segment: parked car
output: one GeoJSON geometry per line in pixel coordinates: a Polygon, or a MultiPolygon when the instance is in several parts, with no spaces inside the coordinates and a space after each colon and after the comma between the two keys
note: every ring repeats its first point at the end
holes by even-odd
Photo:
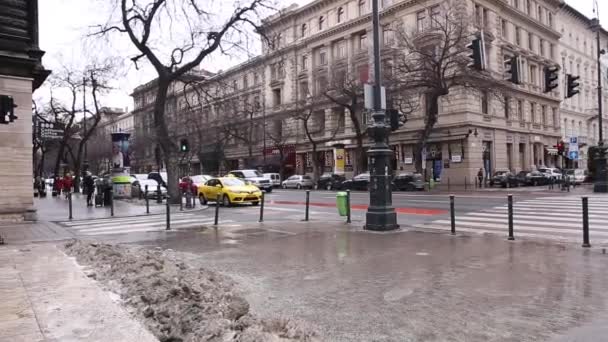
{"type": "Polygon", "coordinates": [[[541,167],[537,170],[543,173],[551,180],[551,179],[555,181],[561,180],[563,175],[561,170],[556,168],[551,168],[541,167]]]}
{"type": "Polygon", "coordinates": [[[423,191],[425,188],[425,182],[421,174],[407,173],[402,173],[393,178],[393,185],[394,183],[393,189],[397,190],[408,191],[423,191]]]}
{"type": "Polygon", "coordinates": [[[271,181],[268,179],[264,178],[263,174],[257,170],[249,169],[251,170],[234,170],[229,172],[228,175],[247,181],[261,189],[269,193],[271,192],[273,187],[271,181]]]}
{"type": "Polygon", "coordinates": [[[531,171],[520,171],[514,176],[518,184],[518,186],[523,186],[530,185],[528,181],[528,176],[530,172],[531,171]]]}
{"type": "Polygon", "coordinates": [[[281,185],[283,189],[292,188],[300,189],[303,188],[313,188],[313,181],[311,177],[306,175],[294,175],[283,181],[281,185]]]}
{"type": "Polygon", "coordinates": [[[235,177],[224,177],[222,178],[213,178],[207,181],[205,184],[198,188],[198,194],[201,204],[207,204],[208,201],[217,201],[219,194],[219,199],[223,205],[227,207],[237,203],[250,203],[257,206],[261,200],[262,192],[256,185],[248,184],[244,181],[235,177]]]}
{"type": "Polygon", "coordinates": [[[367,191],[369,187],[370,179],[370,173],[366,172],[358,175],[349,180],[343,181],[340,185],[340,189],[345,190],[358,190],[367,191]]]}
{"type": "Polygon", "coordinates": [[[582,184],[586,180],[588,172],[587,170],[583,169],[569,169],[571,170],[566,170],[566,173],[568,177],[570,182],[573,182],[578,185],[582,184]]]}
{"type": "Polygon", "coordinates": [[[536,186],[539,185],[546,185],[550,183],[551,177],[546,174],[542,172],[538,171],[531,171],[527,176],[528,181],[526,182],[530,185],[536,186]]]}
{"type": "MultiPolygon", "coordinates": [[[[132,188],[136,188],[139,192],[145,193],[146,184],[148,188],[148,198],[158,198],[158,187],[159,183],[155,180],[146,178],[148,176],[144,174],[143,175],[139,174],[131,174],[131,184],[132,188]]],[[[167,195],[167,188],[161,185],[160,190],[161,188],[161,197],[166,199],[167,195]]]]}
{"type": "Polygon", "coordinates": [[[195,176],[191,176],[191,178],[193,182],[196,186],[200,186],[204,185],[207,181],[213,178],[215,178],[209,175],[193,175],[195,176]]]}
{"type": "Polygon", "coordinates": [[[517,187],[518,183],[517,178],[508,170],[498,170],[493,175],[490,180],[490,186],[498,185],[502,187],[517,187]]]}
{"type": "Polygon", "coordinates": [[[280,174],[276,173],[264,173],[263,176],[264,178],[269,179],[273,187],[277,187],[281,186],[281,179],[280,174]]]}
{"type": "Polygon", "coordinates": [[[319,189],[323,189],[328,190],[337,189],[341,186],[340,185],[345,179],[346,178],[342,175],[335,174],[329,173],[325,173],[320,176],[320,177],[316,184],[316,188],[319,189]]]}
{"type": "Polygon", "coordinates": [[[162,185],[162,186],[167,187],[167,182],[166,184],[167,177],[167,173],[165,172],[150,172],[148,175],[148,179],[152,179],[156,181],[162,185]]]}

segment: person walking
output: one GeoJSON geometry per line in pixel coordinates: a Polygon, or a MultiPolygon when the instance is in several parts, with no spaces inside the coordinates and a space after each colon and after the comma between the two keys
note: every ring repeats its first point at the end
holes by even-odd
{"type": "Polygon", "coordinates": [[[480,168],[477,174],[478,182],[480,188],[482,188],[483,182],[483,170],[484,169],[480,168]]]}
{"type": "Polygon", "coordinates": [[[68,193],[72,190],[73,182],[72,178],[69,172],[67,173],[66,173],[62,181],[63,191],[67,200],[68,197],[68,193]]]}
{"type": "Polygon", "coordinates": [[[95,191],[95,184],[91,173],[87,171],[83,180],[83,189],[87,197],[86,198],[87,206],[93,206],[92,197],[95,191]]]}

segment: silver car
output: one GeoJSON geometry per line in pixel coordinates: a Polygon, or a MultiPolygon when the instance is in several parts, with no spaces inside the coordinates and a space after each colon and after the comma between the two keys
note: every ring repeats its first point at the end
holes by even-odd
{"type": "Polygon", "coordinates": [[[304,188],[312,188],[314,184],[311,177],[306,175],[293,175],[287,179],[282,182],[282,189],[293,188],[299,189],[304,188]]]}

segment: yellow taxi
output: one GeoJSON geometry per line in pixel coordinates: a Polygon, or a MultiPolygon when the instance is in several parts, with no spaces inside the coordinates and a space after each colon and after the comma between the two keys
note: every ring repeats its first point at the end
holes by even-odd
{"type": "Polygon", "coordinates": [[[237,203],[251,203],[254,205],[258,205],[261,200],[262,193],[258,187],[246,183],[238,178],[232,177],[222,177],[220,178],[213,178],[209,180],[203,185],[198,188],[198,194],[201,204],[207,204],[208,201],[216,202],[219,194],[220,199],[220,203],[227,207],[237,203]]]}

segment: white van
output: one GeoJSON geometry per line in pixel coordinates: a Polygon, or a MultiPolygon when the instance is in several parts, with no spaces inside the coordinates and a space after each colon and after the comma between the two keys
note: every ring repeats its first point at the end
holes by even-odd
{"type": "Polygon", "coordinates": [[[279,174],[277,173],[265,173],[264,172],[263,177],[270,180],[273,187],[277,187],[281,186],[281,178],[279,174]]]}

